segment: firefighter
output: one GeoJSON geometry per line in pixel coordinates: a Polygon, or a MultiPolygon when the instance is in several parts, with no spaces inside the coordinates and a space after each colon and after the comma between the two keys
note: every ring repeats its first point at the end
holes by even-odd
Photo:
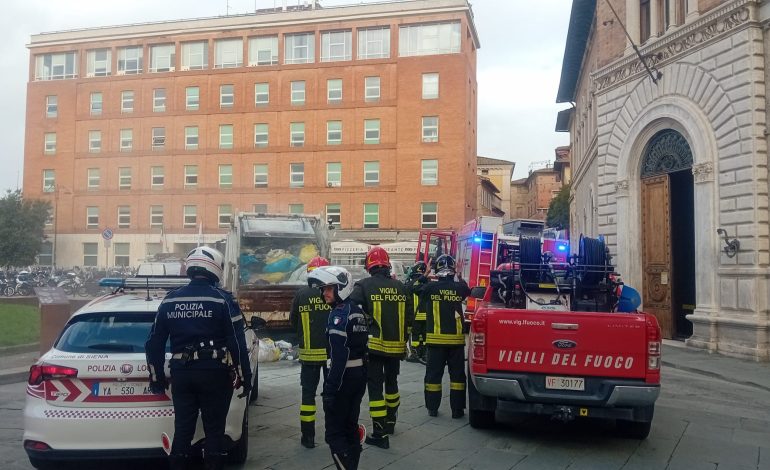
{"type": "Polygon", "coordinates": [[[371,276],[357,282],[351,296],[353,301],[361,306],[372,325],[372,336],[369,341],[368,389],[373,430],[371,435],[366,437],[366,443],[385,449],[389,448],[389,435],[394,432],[400,398],[397,380],[400,369],[400,360],[406,356],[406,335],[413,316],[413,299],[401,282],[392,278],[390,272],[391,266],[388,253],[382,248],[375,246],[369,250],[366,257],[365,268],[371,276]]]}
{"type": "Polygon", "coordinates": [[[360,406],[367,382],[366,363],[367,342],[369,332],[367,322],[361,309],[349,298],[354,286],[350,273],[343,268],[335,266],[324,266],[316,269],[309,274],[308,283],[319,288],[324,299],[332,308],[328,318],[326,330],[328,354],[330,363],[324,382],[322,395],[326,429],[325,440],[330,447],[333,460],[338,470],[357,470],[361,451],[358,421],[360,406]]]}
{"type": "MultiPolygon", "coordinates": [[[[327,359],[326,348],[326,327],[331,306],[324,301],[317,287],[311,286],[308,281],[308,286],[301,289],[297,292],[292,304],[290,316],[291,326],[296,329],[299,342],[299,358],[301,365],[300,379],[301,391],[300,419],[301,433],[301,445],[307,448],[315,448],[315,439],[316,393],[321,375],[321,371],[325,368],[327,359]]],[[[329,261],[323,257],[317,256],[310,260],[307,266],[307,272],[311,273],[316,268],[329,265],[329,261]]]]}
{"type": "Polygon", "coordinates": [[[455,260],[449,255],[442,255],[436,260],[437,282],[429,282],[418,288],[420,299],[420,308],[426,312],[426,332],[427,360],[425,378],[425,404],[429,415],[433,417],[437,416],[442,394],[442,380],[445,364],[448,368],[450,381],[450,405],[452,412],[452,418],[463,418],[466,401],[465,391],[466,385],[466,377],[464,367],[464,352],[465,338],[463,332],[463,316],[462,301],[471,293],[467,284],[458,274],[458,280],[454,281],[455,273],[455,260]]]}
{"type": "Polygon", "coordinates": [[[419,296],[417,291],[420,286],[427,282],[428,266],[424,261],[417,261],[412,267],[409,273],[406,283],[406,287],[412,294],[415,313],[411,328],[410,339],[412,349],[415,355],[406,359],[409,361],[418,361],[418,357],[424,357],[425,327],[426,314],[423,310],[419,308],[419,296]]]}
{"type": "Polygon", "coordinates": [[[240,309],[230,293],[215,286],[223,276],[223,255],[218,251],[204,245],[191,250],[186,259],[186,274],[192,279],[188,285],[169,292],[160,305],[145,348],[150,377],[150,387],[153,393],[163,393],[169,385],[164,372],[166,340],[170,338],[171,358],[169,362],[173,392],[172,397],[175,415],[174,422],[175,432],[169,458],[170,468],[174,470],[186,468],[199,414],[200,413],[206,435],[204,447],[204,465],[207,470],[222,469],[224,464],[224,439],[226,418],[234,388],[244,387],[238,398],[247,397],[251,389],[252,379],[244,332],[244,320],[240,309]]]}

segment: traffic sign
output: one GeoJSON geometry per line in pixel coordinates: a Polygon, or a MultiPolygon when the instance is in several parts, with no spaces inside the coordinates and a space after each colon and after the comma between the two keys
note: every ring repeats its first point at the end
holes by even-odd
{"type": "Polygon", "coordinates": [[[113,237],[114,233],[112,229],[110,228],[105,228],[102,233],[102,238],[105,240],[111,240],[113,237]]]}

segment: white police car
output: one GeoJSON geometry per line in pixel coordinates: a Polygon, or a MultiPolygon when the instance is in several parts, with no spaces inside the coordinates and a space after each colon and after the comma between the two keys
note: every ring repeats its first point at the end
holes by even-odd
{"type": "MultiPolygon", "coordinates": [[[[131,278],[113,280],[114,293],[95,299],[72,315],[53,347],[31,367],[26,392],[23,444],[32,465],[38,468],[57,468],[60,461],[86,460],[110,458],[141,458],[164,457],[173,439],[174,411],[169,392],[158,396],[149,391],[149,374],[146,363],[144,346],[153,323],[157,309],[167,290],[187,284],[188,278],[131,278]]],[[[248,403],[256,398],[258,340],[252,328],[245,332],[254,382],[252,396],[238,399],[238,391],[234,392],[227,417],[226,436],[231,461],[241,463],[246,460],[248,447],[248,403]]],[[[199,419],[193,443],[200,447],[204,433],[199,419]]]]}

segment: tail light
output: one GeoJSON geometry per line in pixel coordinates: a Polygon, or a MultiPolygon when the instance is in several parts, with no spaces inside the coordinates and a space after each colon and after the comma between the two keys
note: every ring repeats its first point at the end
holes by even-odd
{"type": "Polygon", "coordinates": [[[647,343],[647,359],[646,382],[651,383],[658,383],[660,379],[661,353],[661,333],[657,320],[654,316],[647,314],[646,317],[647,343]]]}
{"type": "Polygon", "coordinates": [[[31,440],[25,440],[23,445],[25,449],[37,451],[46,451],[51,449],[49,445],[43,442],[31,440]]]}
{"type": "Polygon", "coordinates": [[[30,367],[30,372],[28,380],[28,385],[38,385],[46,380],[62,378],[72,378],[77,377],[78,370],[74,368],[49,364],[37,364],[30,367]]]}
{"type": "Polygon", "coordinates": [[[485,309],[482,309],[473,315],[471,336],[472,358],[474,362],[486,362],[486,332],[487,328],[486,313],[485,309]]]}

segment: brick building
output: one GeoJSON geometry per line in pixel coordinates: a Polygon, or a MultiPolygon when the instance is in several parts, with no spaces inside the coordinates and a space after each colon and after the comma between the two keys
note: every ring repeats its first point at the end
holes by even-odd
{"type": "Polygon", "coordinates": [[[236,211],[298,212],[324,214],[342,231],[370,240],[387,239],[382,233],[413,232],[422,227],[457,228],[476,215],[476,52],[479,42],[467,0],[437,0],[375,3],[329,8],[309,6],[261,11],[245,15],[107,27],[32,35],[31,39],[24,164],[24,197],[49,199],[55,207],[41,264],[104,266],[135,263],[146,255],[164,251],[183,253],[202,239],[207,243],[221,239],[236,211]],[[109,251],[100,240],[105,227],[115,231],[109,251]]]}
{"type": "MultiPolygon", "coordinates": [[[[497,196],[500,200],[500,207],[504,221],[510,220],[511,194],[511,184],[512,176],[515,166],[515,162],[499,159],[478,156],[477,161],[477,171],[479,176],[487,179],[498,189],[497,196]]],[[[483,214],[479,213],[479,215],[492,215],[490,214],[483,214]]],[[[480,205],[478,210],[481,211],[480,205]]]]}
{"type": "Polygon", "coordinates": [[[545,167],[531,170],[527,177],[512,181],[510,185],[511,202],[510,209],[510,219],[530,219],[545,220],[551,200],[557,195],[562,185],[560,174],[550,163],[545,167]]]}
{"type": "Polygon", "coordinates": [[[478,176],[477,199],[477,216],[487,216],[504,217],[506,213],[500,195],[501,191],[488,177],[478,176]]]}

